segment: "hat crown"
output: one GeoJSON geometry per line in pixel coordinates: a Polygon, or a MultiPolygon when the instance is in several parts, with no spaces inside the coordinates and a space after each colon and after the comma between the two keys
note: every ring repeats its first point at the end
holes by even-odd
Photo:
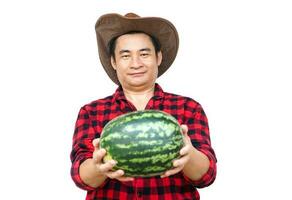
{"type": "Polygon", "coordinates": [[[134,13],[127,13],[125,16],[125,17],[130,18],[139,18],[140,16],[134,13]]]}

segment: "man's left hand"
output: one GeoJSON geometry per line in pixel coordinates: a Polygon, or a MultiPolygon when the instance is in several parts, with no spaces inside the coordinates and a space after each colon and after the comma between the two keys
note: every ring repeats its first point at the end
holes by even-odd
{"type": "Polygon", "coordinates": [[[167,177],[175,174],[181,171],[184,167],[189,161],[191,156],[191,152],[194,151],[194,147],[193,147],[190,139],[187,133],[188,131],[188,127],[185,125],[181,125],[182,131],[182,133],[184,137],[184,146],[180,151],[180,155],[181,157],[173,161],[173,166],[175,167],[167,171],[163,174],[162,173],[161,178],[167,177]]]}

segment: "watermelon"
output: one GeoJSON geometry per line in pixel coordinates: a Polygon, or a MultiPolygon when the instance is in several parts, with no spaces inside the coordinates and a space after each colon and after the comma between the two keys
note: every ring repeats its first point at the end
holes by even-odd
{"type": "Polygon", "coordinates": [[[174,117],[164,112],[156,110],[144,110],[142,111],[137,111],[124,114],[115,118],[106,124],[102,131],[100,141],[100,148],[104,148],[107,152],[103,160],[105,162],[112,159],[118,162],[113,169],[114,170],[122,169],[125,173],[125,176],[136,177],[148,177],[160,175],[173,167],[172,161],[180,156],[179,152],[184,144],[180,125],[174,117]]]}

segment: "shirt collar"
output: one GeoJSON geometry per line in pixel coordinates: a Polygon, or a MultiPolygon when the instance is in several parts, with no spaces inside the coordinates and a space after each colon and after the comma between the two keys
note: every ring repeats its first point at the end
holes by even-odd
{"type": "MultiPolygon", "coordinates": [[[[116,90],[114,94],[113,95],[113,99],[114,101],[121,100],[126,100],[126,98],[122,89],[121,84],[116,90]]],[[[164,97],[164,92],[160,86],[159,84],[155,83],[154,94],[153,98],[156,99],[160,99],[164,97]]]]}

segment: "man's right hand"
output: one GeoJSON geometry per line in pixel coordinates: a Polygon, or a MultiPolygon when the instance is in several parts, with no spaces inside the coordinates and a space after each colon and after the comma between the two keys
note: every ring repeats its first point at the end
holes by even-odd
{"type": "Polygon", "coordinates": [[[107,176],[107,177],[112,179],[116,179],[120,181],[132,181],[135,179],[131,177],[124,177],[124,171],[122,170],[112,171],[113,167],[116,165],[116,161],[112,160],[110,160],[105,163],[102,162],[103,158],[106,154],[106,150],[104,149],[100,149],[99,146],[99,138],[95,139],[94,139],[92,143],[94,147],[93,157],[92,158],[97,170],[98,174],[107,176]]]}

